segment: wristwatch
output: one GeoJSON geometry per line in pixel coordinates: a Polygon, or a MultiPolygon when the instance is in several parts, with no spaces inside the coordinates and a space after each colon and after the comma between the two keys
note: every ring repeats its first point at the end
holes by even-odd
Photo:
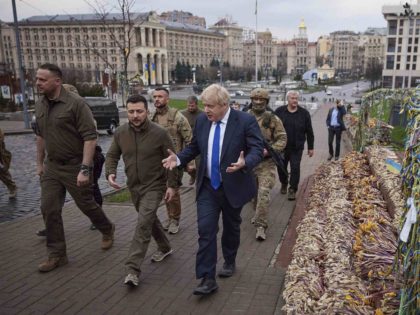
{"type": "Polygon", "coordinates": [[[80,168],[80,172],[85,176],[89,176],[92,168],[87,165],[81,164],[80,168]]]}

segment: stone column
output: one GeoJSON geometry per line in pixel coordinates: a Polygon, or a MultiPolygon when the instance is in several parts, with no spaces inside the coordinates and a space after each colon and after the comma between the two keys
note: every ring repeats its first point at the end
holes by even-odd
{"type": "Polygon", "coordinates": [[[149,67],[150,67],[151,85],[156,85],[156,60],[155,55],[154,55],[150,57],[149,67]]]}
{"type": "Polygon", "coordinates": [[[149,36],[148,45],[146,46],[153,47],[153,33],[152,28],[149,27],[148,30],[148,38],[149,36]]]}
{"type": "Polygon", "coordinates": [[[160,42],[160,32],[162,32],[158,29],[156,29],[156,47],[159,47],[157,48],[161,47],[160,42]]]}
{"type": "Polygon", "coordinates": [[[156,55],[156,83],[159,84],[163,84],[162,79],[162,63],[161,65],[162,60],[160,56],[158,55],[156,55]]]}
{"type": "Polygon", "coordinates": [[[167,48],[166,37],[166,32],[164,29],[162,32],[162,45],[160,45],[164,48],[167,48]]]}
{"type": "Polygon", "coordinates": [[[166,54],[163,58],[163,84],[169,84],[168,75],[168,62],[166,54]]]}
{"type": "Polygon", "coordinates": [[[140,28],[141,38],[141,45],[142,47],[146,46],[146,39],[145,28],[143,27],[140,28]]]}

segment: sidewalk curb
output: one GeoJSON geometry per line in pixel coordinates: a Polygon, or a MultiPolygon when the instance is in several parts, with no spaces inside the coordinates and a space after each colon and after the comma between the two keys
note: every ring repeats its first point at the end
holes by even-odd
{"type": "Polygon", "coordinates": [[[33,130],[31,129],[23,129],[21,130],[3,130],[4,134],[7,135],[16,135],[29,134],[33,133],[33,130]]]}
{"type": "Polygon", "coordinates": [[[298,193],[297,199],[293,213],[290,219],[280,245],[280,251],[283,255],[279,255],[275,264],[276,267],[284,268],[286,270],[292,259],[293,248],[295,244],[298,233],[297,233],[296,229],[300,222],[303,218],[305,214],[307,199],[308,201],[310,190],[313,184],[313,175],[312,175],[304,179],[298,193]]]}

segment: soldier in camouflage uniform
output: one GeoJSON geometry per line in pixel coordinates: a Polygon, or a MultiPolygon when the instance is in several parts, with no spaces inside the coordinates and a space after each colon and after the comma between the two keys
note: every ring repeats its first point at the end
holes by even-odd
{"type": "MultiPolygon", "coordinates": [[[[266,239],[266,230],[268,226],[268,214],[270,199],[270,194],[271,190],[274,186],[276,177],[276,166],[273,160],[270,156],[266,148],[264,148],[264,159],[260,164],[255,167],[254,172],[257,179],[258,189],[258,193],[254,203],[255,211],[255,215],[251,222],[256,226],[256,239],[262,241],[266,239]]],[[[260,127],[263,136],[266,141],[275,151],[280,152],[285,148],[287,140],[286,132],[280,119],[271,112],[266,109],[269,101],[269,95],[267,90],[260,88],[256,88],[251,93],[251,97],[252,107],[249,113],[255,116],[260,127]]]]}
{"type": "MultiPolygon", "coordinates": [[[[187,97],[187,107],[186,109],[181,111],[181,112],[187,119],[190,125],[192,130],[194,130],[195,124],[196,121],[198,116],[204,112],[198,106],[198,98],[194,95],[187,97]]],[[[196,177],[196,172],[191,172],[190,175],[190,179],[189,184],[192,185],[194,184],[196,177]]],[[[200,156],[195,157],[195,162],[196,170],[200,167],[199,166],[200,156]]]]}
{"type": "MultiPolygon", "coordinates": [[[[154,114],[152,115],[151,120],[168,130],[173,142],[176,152],[180,152],[187,144],[189,144],[192,138],[192,131],[187,119],[176,109],[171,108],[168,106],[169,98],[169,91],[164,88],[156,88],[153,92],[153,99],[156,110],[154,114]]],[[[181,214],[181,205],[179,188],[182,184],[183,171],[178,169],[178,188],[175,189],[175,194],[171,201],[166,202],[168,217],[168,221],[162,226],[171,234],[176,234],[179,230],[179,222],[181,214]]],[[[188,173],[195,171],[195,165],[193,161],[187,168],[188,173]]]]}
{"type": "Polygon", "coordinates": [[[9,199],[14,199],[16,196],[17,192],[17,188],[15,183],[12,179],[9,169],[12,156],[12,154],[6,149],[4,139],[4,134],[1,128],[0,130],[0,181],[2,181],[7,187],[9,191],[9,199]]]}

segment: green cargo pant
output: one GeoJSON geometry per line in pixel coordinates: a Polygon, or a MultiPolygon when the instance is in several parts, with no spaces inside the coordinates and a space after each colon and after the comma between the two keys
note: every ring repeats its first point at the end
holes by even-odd
{"type": "Polygon", "coordinates": [[[80,165],[61,165],[48,160],[44,166],[44,173],[41,177],[41,211],[45,222],[47,238],[47,251],[49,257],[60,257],[66,255],[66,248],[62,216],[62,209],[64,205],[66,190],[70,193],[78,207],[103,234],[109,234],[112,228],[112,224],[105,214],[100,206],[94,200],[92,185],[77,187],[77,176],[80,169],[80,165]]]}
{"type": "Polygon", "coordinates": [[[125,264],[128,273],[140,274],[140,267],[143,261],[147,251],[152,236],[154,238],[160,251],[167,252],[171,249],[170,243],[164,231],[161,223],[157,215],[157,210],[164,194],[163,191],[151,191],[143,193],[135,189],[130,189],[131,196],[137,212],[138,212],[138,219],[134,234],[129,251],[128,257],[125,264]]]}
{"type": "MultiPolygon", "coordinates": [[[[179,222],[181,215],[181,204],[180,193],[179,188],[175,188],[175,193],[171,201],[169,202],[165,202],[169,221],[174,220],[178,221],[179,222]]],[[[184,172],[182,169],[181,170],[177,170],[177,175],[178,185],[181,186],[182,184],[182,180],[184,172]]]]}

